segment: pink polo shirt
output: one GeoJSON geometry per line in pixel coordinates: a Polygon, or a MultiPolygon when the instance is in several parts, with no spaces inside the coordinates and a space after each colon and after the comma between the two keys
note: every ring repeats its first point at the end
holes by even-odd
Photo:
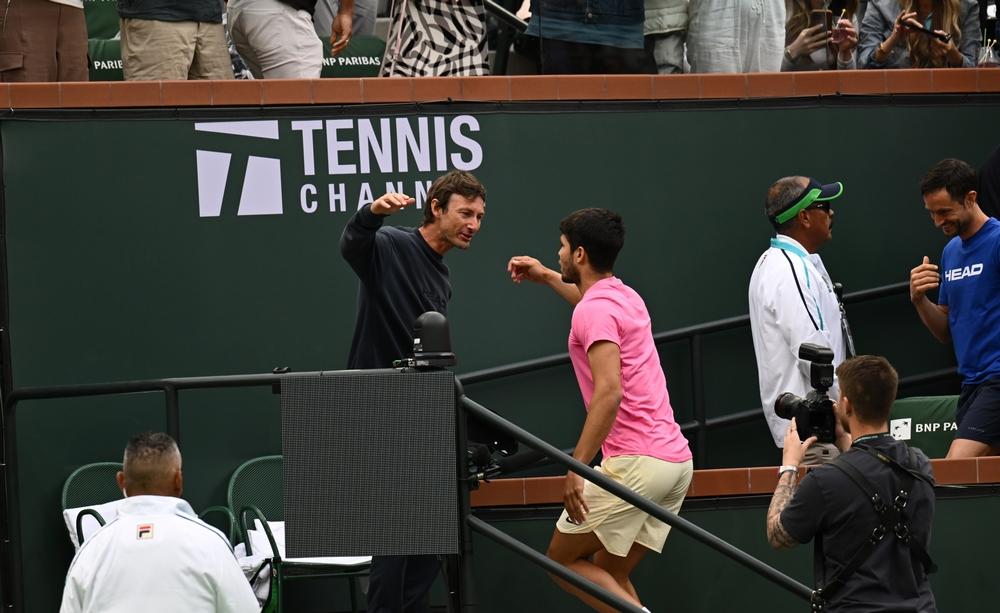
{"type": "Polygon", "coordinates": [[[588,290],[574,309],[569,339],[569,352],[585,405],[589,408],[595,389],[587,352],[596,341],[611,341],[620,347],[622,400],[615,422],[601,447],[604,458],[625,455],[645,455],[671,462],[684,462],[692,458],[688,444],[674,418],[664,375],[652,336],[651,320],[642,298],[618,278],[610,277],[599,281],[588,290]]]}

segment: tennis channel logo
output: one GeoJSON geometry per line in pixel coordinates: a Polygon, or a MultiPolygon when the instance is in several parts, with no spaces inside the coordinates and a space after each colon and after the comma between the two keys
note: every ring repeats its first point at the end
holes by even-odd
{"type": "Polygon", "coordinates": [[[225,135],[233,138],[204,140],[196,152],[196,163],[199,218],[226,217],[225,200],[231,182],[238,182],[240,192],[235,216],[279,216],[296,209],[302,213],[351,213],[386,192],[402,192],[414,197],[420,209],[434,177],[453,169],[474,171],[483,164],[484,148],[477,138],[480,128],[479,121],[472,115],[381,118],[224,121],[194,123],[196,133],[225,135]],[[297,193],[296,203],[287,202],[293,184],[297,193]],[[226,151],[219,143],[233,145],[226,151]],[[251,149],[251,153],[237,153],[242,149],[251,149]]]}

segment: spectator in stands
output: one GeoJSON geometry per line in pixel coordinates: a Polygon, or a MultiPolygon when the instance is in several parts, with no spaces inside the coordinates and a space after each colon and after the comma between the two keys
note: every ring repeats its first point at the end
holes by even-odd
{"type": "MultiPolygon", "coordinates": [[[[590,463],[600,449],[603,457],[599,472],[671,512],[679,512],[692,477],[692,456],[688,444],[675,420],[660,359],[653,340],[650,316],[641,297],[613,274],[613,265],[624,242],[625,230],[621,217],[608,209],[590,208],[574,212],[560,222],[559,272],[545,267],[534,257],[516,256],[507,263],[513,282],[528,280],[546,285],[574,306],[569,339],[569,353],[588,414],[572,456],[583,463],[590,463]]],[[[629,575],[649,551],[661,552],[671,527],[572,472],[567,472],[564,488],[565,508],[555,527],[548,551],[550,558],[636,606],[642,606],[629,575]]],[[[604,604],[570,585],[557,580],[560,586],[598,610],[609,610],[604,604]]]]}
{"type": "MultiPolygon", "coordinates": [[[[378,8],[378,0],[355,0],[354,3],[351,36],[374,36],[375,32],[378,8]]],[[[340,0],[317,0],[313,17],[313,22],[316,33],[321,38],[329,37],[333,29],[335,18],[340,12],[340,0]]]]}
{"type": "Polygon", "coordinates": [[[957,432],[948,453],[947,458],[1000,455],[1000,221],[989,217],[980,209],[977,200],[975,169],[961,160],[946,159],[935,165],[924,178],[920,186],[925,206],[935,225],[951,238],[942,252],[940,269],[944,270],[943,280],[938,268],[925,255],[922,263],[913,269],[910,276],[910,297],[922,321],[936,339],[945,344],[952,341],[963,383],[956,413],[957,432]],[[925,293],[938,288],[937,304],[930,301],[925,293]]]}
{"type": "Polygon", "coordinates": [[[858,0],[839,1],[829,4],[821,0],[790,0],[787,6],[786,41],[781,71],[829,70],[834,69],[844,70],[856,68],[855,52],[858,42],[856,19],[858,0]]]}
{"type": "MultiPolygon", "coordinates": [[[[803,397],[811,390],[809,362],[798,357],[800,345],[804,343],[818,344],[831,349],[834,354],[834,367],[845,359],[847,351],[840,307],[829,275],[817,251],[831,239],[834,215],[831,205],[844,191],[840,182],[824,185],[808,177],[790,176],[778,180],[769,188],[765,204],[765,213],[776,233],[768,249],[760,257],[750,278],[749,303],[751,330],[757,365],[762,407],[776,447],[783,448],[789,421],[778,416],[774,406],[777,396],[786,391],[803,397]]],[[[807,458],[808,463],[821,463],[833,459],[838,453],[833,443],[816,444],[807,458]]],[[[835,382],[829,393],[835,398],[839,392],[835,382]]]]}
{"type": "Polygon", "coordinates": [[[822,610],[832,613],[851,611],[905,611],[935,613],[937,609],[927,574],[935,569],[928,555],[935,504],[934,483],[929,460],[921,451],[891,437],[888,420],[898,383],[897,372],[880,356],[861,356],[844,361],[837,369],[842,393],[835,410],[840,421],[847,423],[849,433],[838,428],[837,443],[843,454],[832,463],[810,471],[797,486],[798,468],[815,437],[801,441],[794,420],[789,424],[778,481],[767,515],[767,538],[774,548],[787,548],[816,539],[814,554],[814,580],[824,604],[822,610]],[[880,530],[884,536],[878,540],[871,537],[880,530]]]}
{"type": "Polygon", "coordinates": [[[2,28],[0,32],[0,82],[88,81],[87,55],[88,51],[87,33],[82,0],[7,0],[3,9],[2,28]]]}
{"type": "MultiPolygon", "coordinates": [[[[227,11],[231,36],[238,52],[255,78],[260,79],[291,78],[320,78],[323,62],[323,46],[314,29],[312,17],[317,0],[229,0],[227,11]]],[[[331,27],[331,53],[336,54],[343,50],[349,42],[352,28],[354,0],[342,0],[331,27]]]]}
{"type": "Polygon", "coordinates": [[[646,54],[643,35],[645,13],[641,0],[612,0],[598,3],[564,2],[557,0],[531,0],[531,17],[526,34],[540,40],[540,69],[543,74],[614,74],[651,72],[651,65],[646,54]]]}
{"type": "Polygon", "coordinates": [[[645,13],[644,30],[646,51],[652,58],[658,74],[682,73],[684,69],[684,46],[688,17],[688,0],[645,0],[645,13]]]}
{"type": "Polygon", "coordinates": [[[138,611],[149,613],[255,613],[259,611],[258,602],[234,555],[228,539],[219,531],[199,520],[188,503],[180,498],[183,484],[181,455],[174,440],[168,434],[147,432],[132,437],[125,450],[122,471],[117,474],[117,481],[127,498],[119,509],[117,517],[83,543],[70,567],[64,589],[60,613],[138,611]]]}
{"type": "Polygon", "coordinates": [[[861,68],[920,68],[973,67],[977,63],[981,37],[976,0],[871,0],[861,27],[858,63],[861,68]],[[925,31],[933,31],[936,35],[951,37],[946,43],[925,31]]]}
{"type": "Polygon", "coordinates": [[[118,0],[118,8],[121,19],[121,51],[125,80],[133,80],[233,79],[233,73],[222,21],[222,6],[218,0],[118,0]]]}
{"type": "Polygon", "coordinates": [[[786,13],[785,0],[690,0],[687,40],[687,58],[692,72],[700,73],[776,72],[780,70],[784,50],[786,13]]]}
{"type": "Polygon", "coordinates": [[[385,53],[382,62],[380,75],[384,77],[457,76],[480,76],[489,74],[487,49],[485,6],[477,0],[397,0],[394,5],[385,53]]]}

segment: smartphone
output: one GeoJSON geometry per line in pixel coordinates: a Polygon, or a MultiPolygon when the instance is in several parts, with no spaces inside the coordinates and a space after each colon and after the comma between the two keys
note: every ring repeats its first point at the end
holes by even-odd
{"type": "Polygon", "coordinates": [[[934,37],[945,43],[951,42],[951,35],[944,33],[938,33],[912,21],[904,21],[902,25],[908,29],[916,31],[928,36],[934,37]]]}
{"type": "Polygon", "coordinates": [[[832,30],[833,20],[833,14],[831,10],[821,9],[810,11],[810,18],[809,27],[812,27],[823,24],[823,30],[828,31],[832,30]]]}

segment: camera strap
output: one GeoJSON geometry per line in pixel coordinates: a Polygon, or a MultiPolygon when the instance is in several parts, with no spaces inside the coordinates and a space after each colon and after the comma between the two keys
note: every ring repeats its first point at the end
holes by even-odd
{"type": "Polygon", "coordinates": [[[855,347],[853,337],[848,320],[845,305],[843,298],[843,286],[839,283],[834,283],[834,291],[838,304],[841,316],[841,328],[846,351],[846,358],[856,357],[855,347]]]}
{"type": "MultiPolygon", "coordinates": [[[[854,555],[826,585],[814,591],[811,602],[814,611],[822,610],[827,600],[837,593],[845,584],[847,580],[871,555],[887,534],[892,534],[902,543],[908,546],[912,558],[921,565],[927,574],[935,572],[937,568],[924,547],[917,539],[910,538],[910,530],[904,511],[914,484],[917,478],[934,488],[933,479],[909,467],[904,466],[885,454],[868,446],[856,444],[854,447],[876,458],[900,477],[898,491],[891,504],[887,504],[871,481],[841,455],[829,464],[844,473],[865,495],[872,504],[879,521],[863,545],[854,555]]],[[[914,451],[909,449],[909,463],[915,466],[917,462],[914,451]]]]}

